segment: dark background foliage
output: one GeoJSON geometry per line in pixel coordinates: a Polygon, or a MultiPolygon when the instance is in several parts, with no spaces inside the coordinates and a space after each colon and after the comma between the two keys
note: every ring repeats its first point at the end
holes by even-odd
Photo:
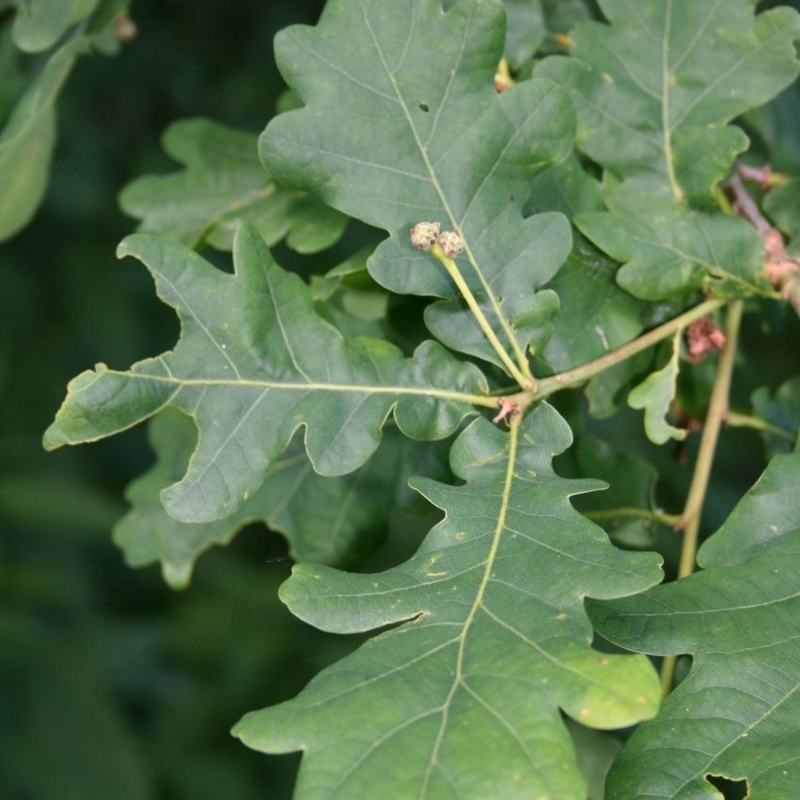
{"type": "MultiPolygon", "coordinates": [[[[33,223],[0,249],[0,795],[11,800],[132,800],[288,798],[298,758],[270,758],[248,751],[227,734],[242,713],[292,696],[322,667],[353,645],[313,632],[292,618],[275,594],[290,567],[281,538],[254,527],[200,561],[191,588],[180,594],[167,589],[155,568],[134,571],[126,567],[108,532],[124,510],[123,486],[151,463],[144,428],[93,446],[44,454],[39,441],[63,396],[66,381],[98,360],[120,367],[168,347],[176,335],[176,320],[156,301],[148,275],[138,265],[114,259],[115,246],[135,225],[117,209],[116,195],[125,184],[141,174],[173,169],[158,145],[161,132],[175,119],[201,115],[254,132],[263,128],[283,87],[273,63],[272,36],[289,22],[316,22],[323,0],[230,3],[214,0],[138,0],[131,9],[139,34],[117,57],[87,56],[80,59],[59,103],[59,138],[48,195],[33,223]]],[[[728,432],[721,448],[705,528],[712,531],[763,468],[762,446],[753,432],[728,432]]],[[[800,160],[800,120],[797,85],[748,121],[754,140],[776,156],[776,168],[797,171],[800,160]]],[[[661,471],[660,499],[667,508],[678,509],[689,480],[693,441],[681,452],[658,451],[643,440],[638,414],[620,413],[603,435],[656,459],[661,471]]],[[[746,406],[749,392],[761,384],[774,388],[797,370],[798,349],[767,350],[762,330],[751,324],[745,328],[745,349],[752,361],[740,365],[733,401],[746,406]]],[[[788,342],[798,341],[798,321],[777,318],[788,342]]],[[[8,111],[1,97],[0,123],[8,111]]]]}

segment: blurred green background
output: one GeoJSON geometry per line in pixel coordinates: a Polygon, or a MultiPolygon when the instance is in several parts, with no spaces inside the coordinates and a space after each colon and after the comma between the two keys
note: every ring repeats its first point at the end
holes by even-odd
{"type": "MultiPolygon", "coordinates": [[[[281,537],[254,527],[199,561],[190,589],[179,593],[168,590],[156,568],[130,570],[109,538],[112,525],[124,512],[123,487],[152,462],[143,427],[98,444],[46,454],[39,442],[63,397],[68,379],[100,360],[119,368],[170,347],[178,330],[173,314],[157,302],[147,272],[133,261],[117,262],[115,246],[136,224],[117,209],[116,195],[125,184],[142,174],[176,169],[161,152],[158,138],[170,122],[202,115],[257,133],[271,116],[283,85],[273,64],[272,37],[290,22],[315,23],[323,0],[256,0],[234,4],[220,0],[134,0],[131,11],[139,35],[112,58],[94,54],[80,59],[59,101],[59,136],[48,195],[31,225],[0,248],[0,799],[5,800],[238,800],[289,798],[299,757],[270,758],[247,750],[227,733],[244,712],[292,697],[321,667],[353,648],[353,640],[316,633],[294,620],[275,595],[290,566],[281,537]]],[[[737,432],[727,438],[715,477],[723,487],[710,506],[706,528],[713,529],[764,466],[757,434],[737,432]]],[[[800,105],[796,86],[750,121],[755,140],[779,156],[778,168],[797,170],[800,159],[800,105]]],[[[736,390],[740,406],[761,382],[775,387],[800,367],[797,346],[777,353],[758,322],[747,323],[746,348],[759,363],[756,374],[744,369],[736,390]]],[[[627,412],[614,419],[609,436],[657,459],[664,478],[661,499],[674,510],[688,483],[687,461],[642,442],[640,416],[627,412]]],[[[784,341],[798,342],[798,322],[775,312],[784,341]]],[[[0,124],[9,109],[0,106],[0,124]]]]}

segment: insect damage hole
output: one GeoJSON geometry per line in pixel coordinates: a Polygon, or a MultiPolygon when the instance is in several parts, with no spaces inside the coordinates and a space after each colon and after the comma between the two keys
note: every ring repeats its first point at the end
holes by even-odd
{"type": "Polygon", "coordinates": [[[745,800],[749,795],[749,789],[747,780],[743,779],[732,779],[719,775],[707,774],[704,779],[720,791],[725,800],[745,800]]]}

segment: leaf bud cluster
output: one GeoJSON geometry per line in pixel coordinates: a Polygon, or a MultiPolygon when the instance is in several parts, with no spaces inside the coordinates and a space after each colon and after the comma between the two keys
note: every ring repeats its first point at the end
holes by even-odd
{"type": "Polygon", "coordinates": [[[446,257],[453,258],[462,252],[464,247],[463,239],[457,232],[453,231],[440,232],[441,222],[421,222],[412,227],[410,236],[412,245],[417,248],[428,251],[436,245],[446,257]]]}

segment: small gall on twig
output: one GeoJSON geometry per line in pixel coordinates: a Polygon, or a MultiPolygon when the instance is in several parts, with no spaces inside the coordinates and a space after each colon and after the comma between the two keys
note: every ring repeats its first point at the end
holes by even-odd
{"type": "Polygon", "coordinates": [[[497,399],[500,410],[498,413],[492,420],[493,423],[497,423],[503,420],[505,421],[507,426],[509,425],[509,417],[519,415],[519,407],[517,403],[509,398],[501,397],[497,399]]]}
{"type": "Polygon", "coordinates": [[[686,360],[693,364],[701,363],[710,353],[719,350],[724,346],[726,339],[725,335],[716,325],[710,317],[706,316],[691,323],[687,330],[687,347],[686,360]]]}
{"type": "Polygon", "coordinates": [[[440,222],[420,222],[411,229],[410,237],[412,245],[419,249],[427,251],[436,243],[439,235],[441,224],[440,222]]]}

